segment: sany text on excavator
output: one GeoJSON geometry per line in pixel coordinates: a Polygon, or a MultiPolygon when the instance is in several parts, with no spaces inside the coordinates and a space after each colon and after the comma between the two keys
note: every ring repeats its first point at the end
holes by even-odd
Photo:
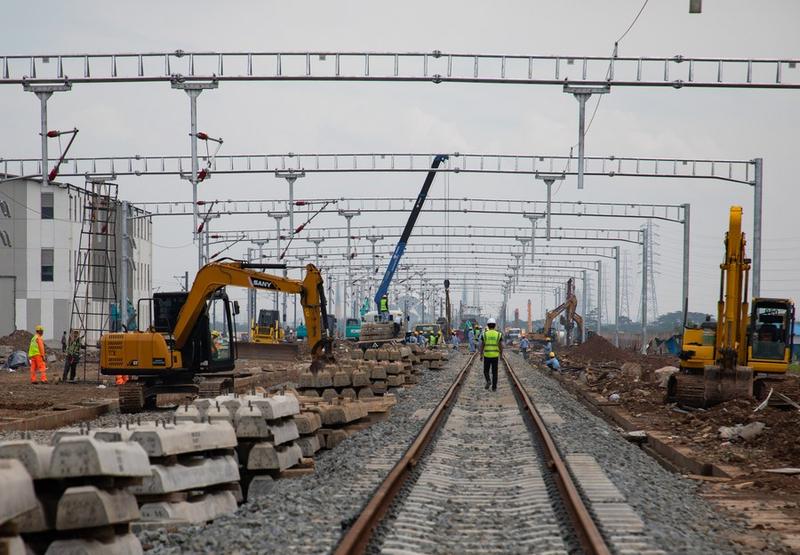
{"type": "Polygon", "coordinates": [[[224,287],[232,286],[282,292],[300,295],[312,358],[312,370],[316,370],[327,360],[332,360],[333,346],[333,333],[327,326],[328,319],[322,276],[314,265],[308,263],[303,281],[264,273],[260,270],[276,266],[246,263],[232,260],[209,263],[199,270],[189,292],[156,293],[153,298],[138,301],[151,303],[151,321],[146,331],[131,331],[104,334],[100,340],[100,368],[103,375],[128,375],[135,378],[120,386],[120,412],[137,412],[153,402],[158,393],[186,393],[212,396],[231,390],[237,352],[234,318],[238,311],[238,303],[229,301],[224,287]]]}
{"type": "Polygon", "coordinates": [[[684,326],[680,371],[669,379],[667,400],[694,407],[707,407],[736,398],[765,397],[769,389],[779,389],[788,370],[795,313],[794,304],[790,299],[754,298],[751,312],[748,301],[748,281],[750,262],[745,253],[745,235],[742,231],[742,207],[732,206],[730,210],[729,227],[724,239],[725,251],[721,269],[719,298],[716,323],[709,320],[696,327],[684,326]]]}

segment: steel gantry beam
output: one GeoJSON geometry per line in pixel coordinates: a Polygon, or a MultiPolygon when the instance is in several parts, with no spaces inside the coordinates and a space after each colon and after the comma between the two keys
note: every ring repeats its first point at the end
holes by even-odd
{"type": "Polygon", "coordinates": [[[566,84],[590,86],[636,87],[800,89],[800,78],[793,70],[800,60],[791,58],[726,58],[682,56],[644,57],[533,55],[432,52],[301,51],[279,52],[251,51],[219,52],[188,52],[177,50],[172,52],[0,55],[0,84],[49,83],[59,82],[86,83],[133,83],[207,80],[212,81],[383,81],[445,83],[496,83],[562,86],[566,84]]]}
{"type": "MultiPolygon", "coordinates": [[[[279,153],[216,155],[210,161],[210,174],[245,174],[293,172],[324,173],[428,172],[436,154],[422,153],[279,153]]],[[[615,177],[650,177],[712,179],[749,184],[755,179],[755,160],[750,160],[585,156],[584,175],[615,177]]],[[[450,153],[449,160],[435,171],[441,173],[520,174],[527,175],[577,175],[576,156],[450,153]]],[[[190,175],[192,167],[192,157],[187,155],[159,156],[134,155],[103,157],[69,157],[64,160],[59,175],[69,177],[90,175],[139,176],[190,175]]],[[[1,158],[3,173],[23,175],[40,174],[41,158],[1,158]]]]}
{"type": "MultiPolygon", "coordinates": [[[[527,227],[481,226],[417,226],[414,230],[414,237],[486,238],[490,239],[529,240],[527,227]]],[[[553,229],[550,238],[554,240],[607,241],[619,241],[640,244],[642,232],[640,229],[605,229],[558,227],[553,229]]],[[[319,229],[307,228],[308,237],[320,238],[327,241],[345,240],[349,241],[362,239],[367,241],[370,236],[399,237],[404,229],[400,226],[360,226],[347,228],[327,227],[319,229]]],[[[275,230],[227,230],[215,232],[214,237],[226,241],[239,239],[244,235],[250,240],[260,240],[275,241],[277,236],[275,230]]],[[[546,233],[540,229],[537,237],[544,238],[546,233]]]]}

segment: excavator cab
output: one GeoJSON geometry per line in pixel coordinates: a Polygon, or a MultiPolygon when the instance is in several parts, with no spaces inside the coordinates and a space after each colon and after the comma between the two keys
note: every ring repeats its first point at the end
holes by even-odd
{"type": "Polygon", "coordinates": [[[754,299],[750,323],[750,342],[748,352],[749,365],[758,373],[775,373],[784,374],[790,362],[795,314],[793,302],[787,299],[754,299]]]}

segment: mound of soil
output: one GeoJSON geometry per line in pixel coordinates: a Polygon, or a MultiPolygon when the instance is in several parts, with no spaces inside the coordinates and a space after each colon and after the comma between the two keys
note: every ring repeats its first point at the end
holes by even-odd
{"type": "Polygon", "coordinates": [[[618,348],[601,336],[597,335],[593,335],[584,343],[567,351],[570,359],[586,361],[623,362],[631,361],[637,359],[634,353],[624,351],[618,348]]]}
{"type": "Polygon", "coordinates": [[[21,350],[27,352],[31,339],[34,335],[29,332],[24,330],[17,330],[6,336],[0,338],[0,345],[8,346],[12,347],[14,351],[21,350]]]}

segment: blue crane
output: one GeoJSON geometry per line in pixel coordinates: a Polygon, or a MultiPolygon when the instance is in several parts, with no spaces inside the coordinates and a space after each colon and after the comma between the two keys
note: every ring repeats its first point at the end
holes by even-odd
{"type": "Polygon", "coordinates": [[[408,220],[387,267],[381,283],[377,290],[374,299],[379,312],[380,310],[380,300],[388,291],[389,285],[393,278],[419,215],[437,172],[436,171],[443,161],[449,159],[448,155],[441,154],[435,156],[430,170],[427,175],[421,190],[411,211],[408,220]]]}

